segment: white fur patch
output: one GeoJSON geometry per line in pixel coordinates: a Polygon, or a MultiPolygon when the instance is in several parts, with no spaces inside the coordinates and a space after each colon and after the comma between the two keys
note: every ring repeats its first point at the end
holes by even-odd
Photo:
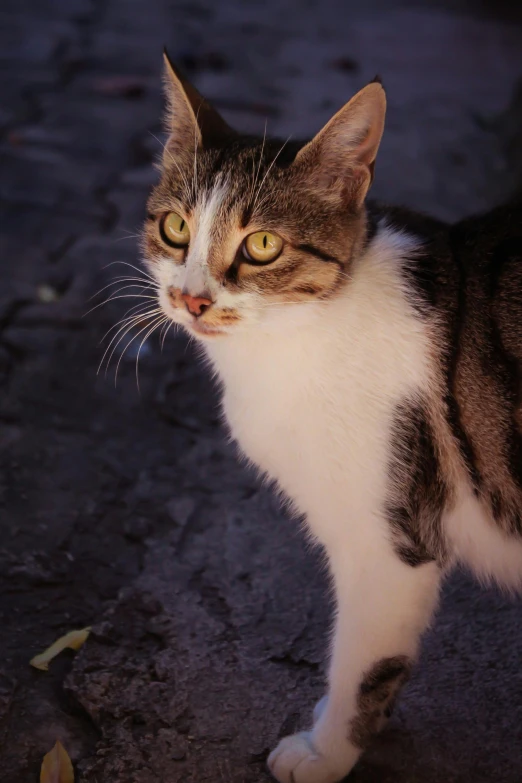
{"type": "Polygon", "coordinates": [[[511,590],[520,590],[522,586],[522,542],[517,538],[503,534],[495,521],[473,495],[470,488],[462,486],[456,507],[447,516],[444,521],[444,528],[456,560],[465,565],[484,583],[497,582],[501,587],[511,590]]]}
{"type": "MultiPolygon", "coordinates": [[[[383,230],[374,243],[341,296],[322,303],[280,306],[267,315],[267,322],[207,346],[208,353],[225,384],[224,409],[233,433],[249,458],[279,482],[301,510],[307,513],[314,532],[323,543],[335,542],[340,518],[376,512],[385,495],[390,427],[396,405],[405,396],[410,396],[429,382],[429,335],[406,301],[398,284],[400,252],[412,248],[412,239],[383,230]]],[[[343,525],[344,535],[358,536],[357,526],[343,525]]]]}
{"type": "Polygon", "coordinates": [[[415,314],[404,293],[401,278],[401,259],[417,245],[411,237],[382,228],[340,295],[325,302],[282,306],[276,319],[271,316],[254,327],[207,345],[206,350],[224,385],[224,412],[234,435],[247,457],[278,483],[306,517],[311,536],[325,545],[337,598],[337,619],[330,667],[328,700],[311,733],[282,740],[268,762],[279,781],[328,783],[349,773],[361,750],[348,740],[347,732],[358,711],[358,691],[365,673],[380,660],[398,655],[415,658],[420,637],[436,605],[441,574],[434,562],[415,569],[402,562],[394,550],[385,510],[392,425],[398,402],[428,388],[431,376],[430,353],[431,338],[426,326],[415,314]]]}
{"type": "Polygon", "coordinates": [[[184,268],[185,272],[182,287],[189,293],[195,296],[200,296],[205,292],[211,292],[216,287],[209,272],[208,260],[212,242],[212,231],[227,191],[226,183],[222,183],[218,178],[214,187],[210,193],[206,193],[198,202],[194,211],[193,221],[194,227],[193,239],[190,244],[184,268]]]}

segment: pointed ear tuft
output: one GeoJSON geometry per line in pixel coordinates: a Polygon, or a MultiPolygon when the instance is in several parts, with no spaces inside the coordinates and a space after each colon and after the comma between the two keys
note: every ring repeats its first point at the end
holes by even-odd
{"type": "Polygon", "coordinates": [[[373,81],[357,93],[296,156],[294,165],[311,169],[315,182],[321,187],[332,194],[340,192],[348,196],[357,207],[361,206],[372,181],[375,162],[383,131],[386,109],[386,99],[384,90],[380,81],[373,81]]]}
{"type": "Polygon", "coordinates": [[[220,146],[231,139],[236,134],[222,118],[219,114],[181,74],[170,59],[165,46],[163,51],[164,63],[164,82],[167,101],[167,130],[171,134],[166,146],[166,155],[171,156],[175,153],[187,153],[192,156],[196,147],[213,147],[220,146]]]}

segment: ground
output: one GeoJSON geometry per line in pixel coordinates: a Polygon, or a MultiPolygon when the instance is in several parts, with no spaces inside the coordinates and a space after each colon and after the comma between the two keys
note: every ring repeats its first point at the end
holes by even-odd
{"type": "MultiPolygon", "coordinates": [[[[264,759],[279,737],[307,723],[324,684],[325,642],[331,609],[319,553],[308,551],[295,521],[287,519],[270,494],[237,460],[217,418],[217,391],[183,339],[168,334],[162,353],[156,337],[143,344],[136,387],[136,343],[123,356],[115,388],[115,364],[96,374],[104,349],[103,336],[133,302],[122,298],[84,315],[100,299],[88,300],[118,274],[133,274],[140,255],[135,241],[160,146],[160,73],[162,45],[237,128],[262,134],[266,117],[270,134],[310,135],[357,90],[379,72],[389,93],[389,114],[373,195],[452,219],[495,205],[522,181],[522,12],[508,3],[262,0],[186,0],[5,0],[0,11],[0,129],[2,236],[0,302],[0,530],[0,750],[2,779],[14,783],[37,782],[41,759],[59,737],[66,746],[82,783],[255,783],[269,780],[264,759]],[[29,659],[67,630],[94,625],[90,639],[78,655],[64,653],[45,674],[29,667],[29,659]]],[[[522,778],[522,603],[491,591],[485,592],[459,574],[448,583],[436,624],[426,637],[421,661],[388,728],[352,774],[357,783],[519,783],[522,778]]]]}

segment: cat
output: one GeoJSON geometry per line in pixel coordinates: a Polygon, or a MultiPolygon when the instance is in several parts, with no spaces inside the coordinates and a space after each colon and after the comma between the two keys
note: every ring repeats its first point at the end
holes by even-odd
{"type": "Polygon", "coordinates": [[[469,567],[481,580],[493,580],[512,590],[522,588],[522,200],[451,226],[404,209],[383,206],[366,200],[385,121],[386,99],[380,79],[370,83],[352,98],[311,141],[283,143],[237,135],[165,57],[168,138],[160,165],[161,179],[150,195],[143,235],[144,260],[157,288],[161,311],[195,338],[223,387],[223,412],[231,434],[248,460],[275,482],[306,521],[311,538],[325,547],[337,605],[326,696],[315,707],[312,728],[282,739],[267,761],[279,783],[333,783],[345,777],[390,715],[397,694],[409,676],[419,650],[419,641],[435,611],[442,579],[457,562],[469,567]]]}

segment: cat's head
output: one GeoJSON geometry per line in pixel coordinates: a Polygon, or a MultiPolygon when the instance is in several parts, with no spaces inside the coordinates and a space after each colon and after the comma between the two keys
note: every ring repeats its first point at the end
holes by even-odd
{"type": "Polygon", "coordinates": [[[245,329],[283,329],[305,317],[311,303],[324,301],[335,295],[348,280],[351,260],[364,238],[366,222],[364,200],[372,179],[374,164],[383,129],[386,103],[384,90],[378,81],[370,83],[345,105],[308,144],[242,137],[233,131],[192,86],[180,77],[166,56],[165,67],[169,135],[161,165],[161,179],[149,198],[143,241],[147,266],[158,284],[160,305],[167,316],[201,339],[224,339],[226,335],[245,329]]]}

